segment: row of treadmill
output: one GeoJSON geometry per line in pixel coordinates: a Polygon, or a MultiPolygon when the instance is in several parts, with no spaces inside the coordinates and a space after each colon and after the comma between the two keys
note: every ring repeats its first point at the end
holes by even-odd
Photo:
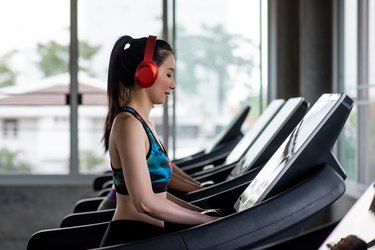
{"type": "MultiPolygon", "coordinates": [[[[36,232],[29,238],[27,249],[206,249],[277,249],[277,242],[298,237],[315,217],[344,194],[346,173],[334,155],[332,149],[347,120],[353,106],[353,100],[344,93],[328,93],[323,95],[310,107],[308,101],[301,97],[291,98],[287,100],[279,99],[271,101],[256,121],[244,134],[241,129],[242,124],[250,111],[250,107],[244,107],[219,135],[203,150],[195,154],[173,161],[184,171],[203,184],[203,189],[188,193],[180,193],[173,190],[168,190],[179,198],[204,208],[221,208],[224,216],[213,222],[181,229],[174,232],[140,241],[100,248],[100,242],[115,209],[98,210],[98,206],[111,188],[111,173],[107,172],[96,178],[93,184],[98,196],[80,200],[75,205],[72,213],[64,217],[59,228],[47,229],[36,232]]],[[[310,245],[311,249],[316,249],[316,245],[310,245]]]]}

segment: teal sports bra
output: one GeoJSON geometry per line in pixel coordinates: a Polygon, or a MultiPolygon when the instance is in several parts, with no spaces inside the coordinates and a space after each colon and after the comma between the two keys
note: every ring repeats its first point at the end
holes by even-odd
{"type": "MultiPolygon", "coordinates": [[[[121,108],[120,112],[127,112],[131,114],[140,121],[144,128],[148,137],[150,145],[149,150],[146,156],[146,159],[150,176],[152,187],[154,193],[158,193],[165,192],[170,181],[172,172],[172,167],[166,151],[160,142],[159,143],[149,127],[141,116],[132,108],[128,106],[121,108]]],[[[117,193],[127,195],[129,194],[126,186],[123,172],[122,168],[118,169],[113,168],[112,163],[111,166],[113,178],[113,182],[117,193]]]]}

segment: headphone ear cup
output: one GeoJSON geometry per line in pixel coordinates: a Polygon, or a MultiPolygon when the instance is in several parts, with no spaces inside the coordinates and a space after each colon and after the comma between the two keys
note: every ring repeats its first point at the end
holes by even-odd
{"type": "Polygon", "coordinates": [[[152,62],[141,62],[143,63],[139,64],[136,70],[135,79],[139,86],[143,88],[147,88],[152,86],[156,80],[157,78],[158,72],[158,68],[156,64],[152,62]]]}

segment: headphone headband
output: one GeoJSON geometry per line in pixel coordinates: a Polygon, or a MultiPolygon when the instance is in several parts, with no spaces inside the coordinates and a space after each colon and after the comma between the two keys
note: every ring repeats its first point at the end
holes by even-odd
{"type": "Polygon", "coordinates": [[[143,62],[153,62],[153,56],[156,40],[156,36],[154,36],[150,35],[147,40],[144,56],[143,62]]]}
{"type": "Polygon", "coordinates": [[[143,60],[138,66],[135,73],[135,78],[139,86],[143,88],[147,88],[153,85],[153,84],[156,80],[158,73],[158,68],[156,64],[154,63],[153,58],[154,49],[156,42],[156,36],[152,36],[150,35],[147,40],[143,60]]]}

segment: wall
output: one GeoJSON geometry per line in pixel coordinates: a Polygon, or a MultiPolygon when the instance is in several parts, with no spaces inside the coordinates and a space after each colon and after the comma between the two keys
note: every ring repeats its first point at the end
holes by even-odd
{"type": "Polygon", "coordinates": [[[40,230],[59,227],[62,218],[73,211],[74,205],[79,199],[85,198],[95,195],[92,187],[88,185],[83,186],[25,186],[0,186],[0,249],[5,250],[22,250],[26,249],[28,239],[34,233],[40,230]]]}
{"type": "Polygon", "coordinates": [[[299,96],[305,97],[312,105],[321,95],[321,94],[334,91],[335,84],[333,81],[334,72],[333,65],[334,34],[333,23],[334,14],[332,0],[293,0],[277,1],[269,0],[269,48],[269,85],[271,89],[269,91],[269,99],[284,98],[299,96]]]}

